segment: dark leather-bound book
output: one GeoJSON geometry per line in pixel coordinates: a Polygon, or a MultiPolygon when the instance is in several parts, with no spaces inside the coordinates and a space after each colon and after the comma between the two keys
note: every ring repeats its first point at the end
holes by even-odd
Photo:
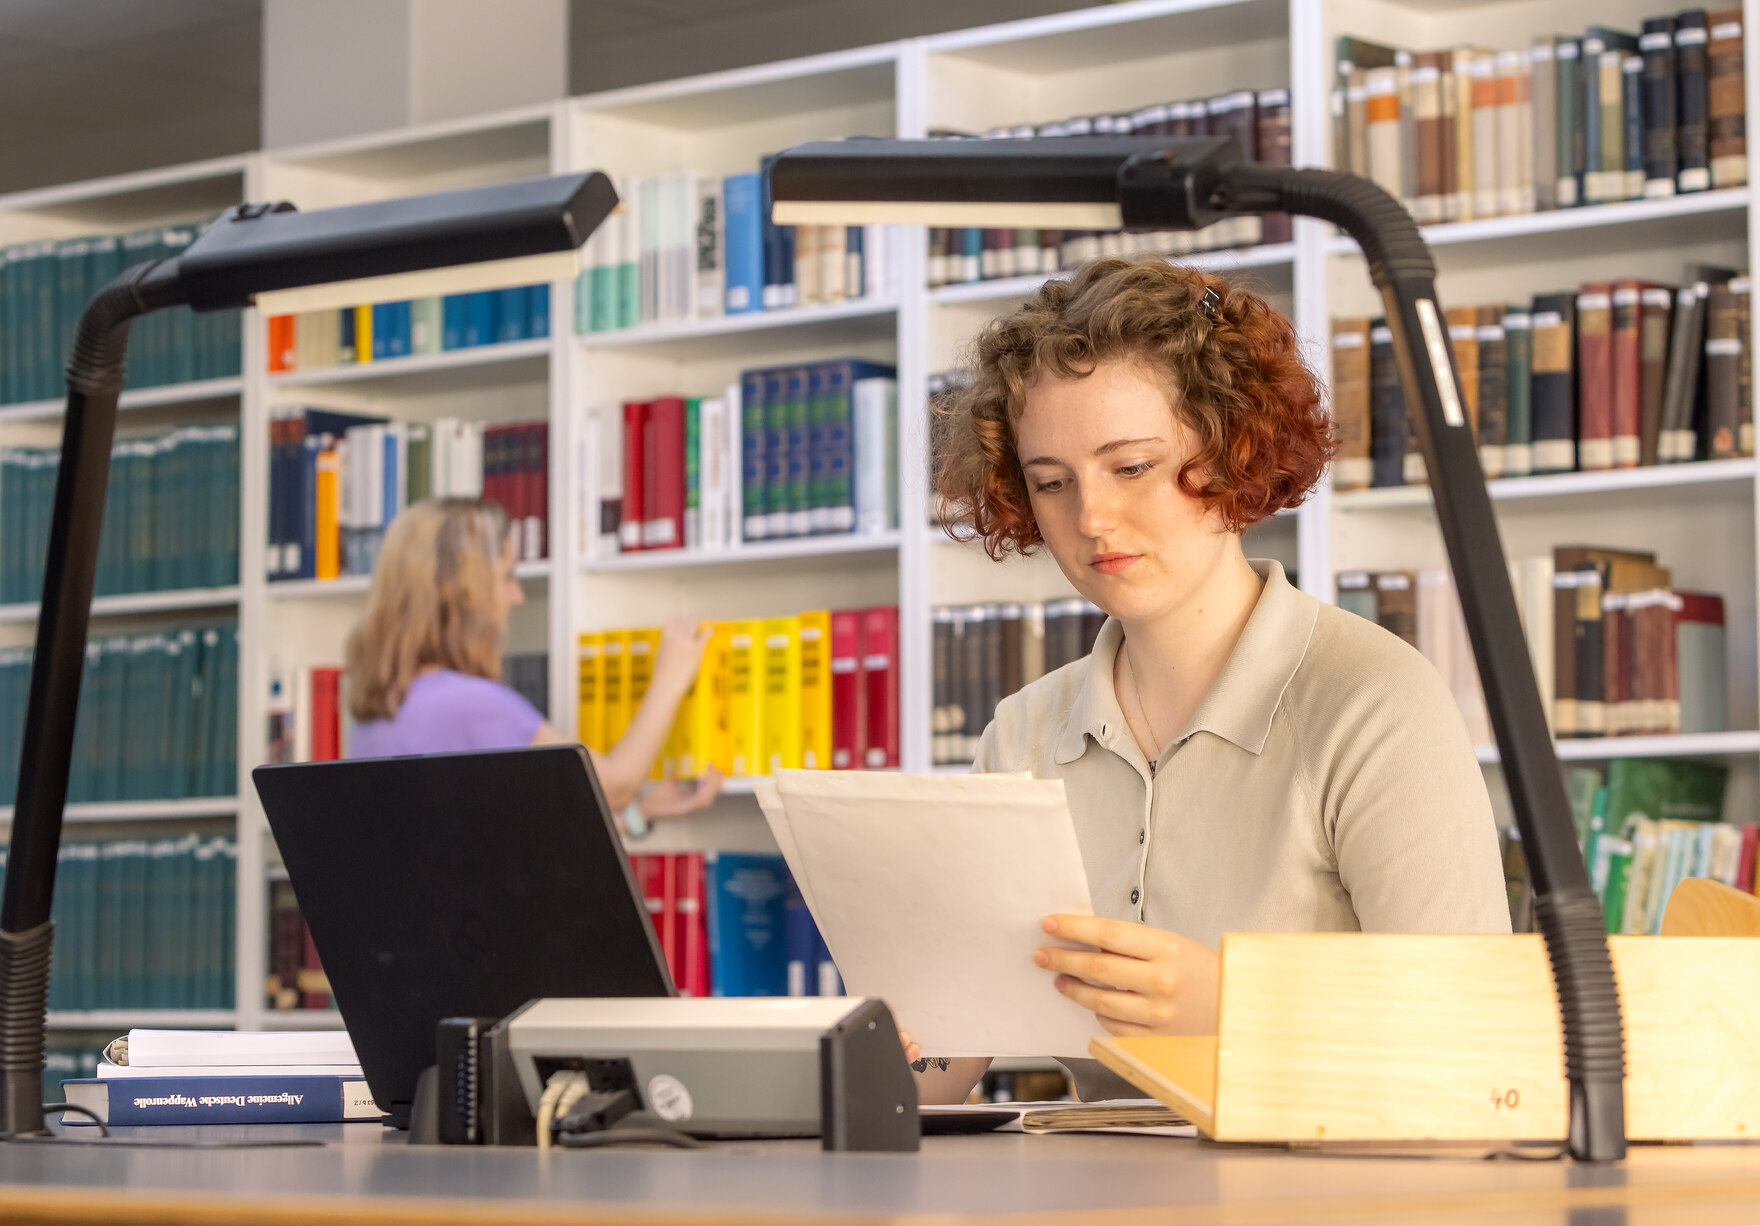
{"type": "Polygon", "coordinates": [[[1597,470],[1613,468],[1612,286],[1608,283],[1587,283],[1580,288],[1576,301],[1578,415],[1577,462],[1581,470],[1597,470]]]}
{"type": "Polygon", "coordinates": [[[1740,311],[1729,281],[1710,285],[1705,317],[1704,359],[1709,459],[1732,459],[1740,454],[1738,435],[1740,423],[1740,371],[1744,340],[1740,333],[1740,311]]]}
{"type": "Polygon", "coordinates": [[[1708,14],[1704,9],[1689,9],[1678,14],[1675,21],[1677,101],[1676,105],[1677,189],[1681,193],[1708,190],[1711,185],[1709,142],[1709,103],[1708,14]]]}
{"type": "Polygon", "coordinates": [[[1487,477],[1504,476],[1504,461],[1507,438],[1508,360],[1506,332],[1503,323],[1506,312],[1504,304],[1479,305],[1477,322],[1478,384],[1477,435],[1482,468],[1487,477]]]}
{"type": "Polygon", "coordinates": [[[1745,94],[1742,7],[1728,7],[1709,11],[1708,83],[1709,167],[1712,188],[1743,186],[1748,182],[1745,131],[1745,94]]]}
{"type": "Polygon", "coordinates": [[[1403,486],[1408,429],[1405,400],[1393,348],[1391,331],[1382,319],[1372,321],[1370,333],[1370,394],[1372,486],[1403,486]]]}
{"type": "Polygon", "coordinates": [[[1532,373],[1530,385],[1532,473],[1571,471],[1575,466],[1575,292],[1536,295],[1532,305],[1532,373]]]}
{"type": "Polygon", "coordinates": [[[1666,390],[1667,368],[1671,318],[1676,291],[1672,287],[1645,285],[1640,295],[1639,465],[1653,465],[1659,462],[1659,440],[1666,390]]]}
{"type": "Polygon", "coordinates": [[[1415,648],[1418,644],[1417,636],[1416,577],[1412,572],[1380,572],[1374,576],[1376,595],[1377,620],[1381,626],[1398,636],[1415,648]]]}
{"type": "Polygon", "coordinates": [[[1531,397],[1533,343],[1531,308],[1526,304],[1513,304],[1506,310],[1503,320],[1506,355],[1506,434],[1502,467],[1506,476],[1529,475],[1532,471],[1532,430],[1531,397]]]}
{"type": "Polygon", "coordinates": [[[1371,456],[1371,403],[1370,320],[1365,317],[1334,318],[1332,326],[1332,407],[1337,448],[1332,465],[1333,488],[1340,490],[1361,489],[1371,485],[1373,474],[1371,456]]]}
{"type": "MultiPolygon", "coordinates": [[[[1265,164],[1287,166],[1291,164],[1290,94],[1286,88],[1260,90],[1257,97],[1257,126],[1258,160],[1265,164]]],[[[1291,218],[1285,213],[1263,214],[1261,240],[1265,243],[1289,242],[1292,235],[1291,218]]]]}
{"type": "Polygon", "coordinates": [[[1734,270],[1709,265],[1695,264],[1687,266],[1685,283],[1677,293],[1672,324],[1662,422],[1659,437],[1659,459],[1662,463],[1689,461],[1698,455],[1699,408],[1703,397],[1704,370],[1703,349],[1706,307],[1712,285],[1729,281],[1735,274],[1734,270]]]}
{"type": "Polygon", "coordinates": [[[1454,353],[1463,410],[1467,417],[1468,429],[1476,435],[1479,418],[1479,392],[1478,311],[1476,306],[1450,307],[1445,313],[1445,321],[1451,346],[1454,353]]]}
{"type": "Polygon", "coordinates": [[[1641,300],[1645,284],[1634,279],[1625,279],[1615,284],[1612,291],[1611,376],[1611,431],[1613,467],[1635,467],[1640,461],[1642,367],[1641,300]]]}
{"type": "Polygon", "coordinates": [[[1639,43],[1643,62],[1642,106],[1644,126],[1644,195],[1655,198],[1675,195],[1678,164],[1675,130],[1677,91],[1673,16],[1646,17],[1642,25],[1639,43]]]}

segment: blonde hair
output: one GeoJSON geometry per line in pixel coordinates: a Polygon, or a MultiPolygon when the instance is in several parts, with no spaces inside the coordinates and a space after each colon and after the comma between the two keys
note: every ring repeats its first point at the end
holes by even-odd
{"type": "Polygon", "coordinates": [[[356,721],[394,718],[418,672],[432,666],[499,681],[503,630],[497,612],[498,566],[511,525],[498,503],[479,499],[443,498],[414,503],[397,516],[385,534],[373,576],[366,614],[349,636],[346,652],[350,713],[356,721]]]}

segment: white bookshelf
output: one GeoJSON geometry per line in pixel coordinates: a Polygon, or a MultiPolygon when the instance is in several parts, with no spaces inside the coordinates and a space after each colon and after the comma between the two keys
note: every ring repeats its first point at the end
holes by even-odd
{"type": "MultiPolygon", "coordinates": [[[[586,630],[652,623],[677,610],[741,618],[894,602],[900,607],[901,743],[904,770],[929,770],[930,610],[940,603],[1061,596],[1069,586],[1047,557],[991,563],[979,549],[927,530],[925,377],[950,366],[983,323],[1038,288],[1037,276],[926,289],[923,231],[890,231],[886,293],[875,298],[576,335],[572,283],[553,287],[550,338],[315,371],[267,374],[262,320],[246,312],[242,378],[124,393],[128,415],[239,414],[244,465],[238,588],[100,600],[102,616],[173,617],[188,609],[237,607],[242,635],[239,796],[199,809],[82,806],[70,818],[235,819],[239,846],[238,1008],[203,1023],[251,1027],[326,1024],[335,1014],[275,1013],[264,1008],[267,831],[248,774],[262,756],[267,663],[274,652],[303,664],[338,664],[367,581],[269,583],[263,578],[268,411],[284,403],[376,411],[401,420],[549,421],[551,560],[521,566],[528,602],[515,613],[509,651],[548,650],[555,723],[574,730],[575,638],[586,630]],[[761,542],[722,552],[590,556],[578,510],[592,494],[574,460],[585,412],[633,398],[715,393],[743,369],[850,355],[896,363],[900,388],[900,530],[880,536],[761,542]]],[[[1655,0],[1438,3],[1433,0],[1130,0],[1043,17],[592,95],[454,121],[0,197],[0,243],[211,216],[236,201],[286,199],[308,209],[589,168],[621,175],[754,170],[760,156],[808,139],[855,135],[919,137],[934,129],[1054,120],[1251,87],[1290,89],[1295,163],[1328,164],[1333,42],[1345,32],[1417,48],[1475,42],[1524,47],[1531,34],[1603,21],[1633,29],[1655,0]]],[[[1574,540],[1656,548],[1682,585],[1727,597],[1733,732],[1713,736],[1560,742],[1562,759],[1678,753],[1732,764],[1732,803],[1753,804],[1760,753],[1760,599],[1756,462],[1747,460],[1491,482],[1507,549],[1515,557],[1574,540]]],[[[1751,191],[1739,190],[1430,227],[1444,302],[1479,302],[1559,288],[1618,272],[1669,282],[1688,259],[1747,265],[1757,220],[1751,191]]],[[[1253,529],[1248,548],[1297,570],[1303,588],[1330,601],[1339,570],[1443,565],[1427,489],[1334,493],[1323,486],[1303,507],[1253,529]]],[[[1238,274],[1290,315],[1323,374],[1331,315],[1375,313],[1378,304],[1354,245],[1323,224],[1298,220],[1293,242],[1182,257],[1187,263],[1238,274]]],[[[707,813],[659,825],[648,849],[770,848],[747,780],[730,780],[726,798],[707,813]]],[[[0,443],[53,440],[60,402],[0,406],[0,443]]],[[[34,606],[0,608],[0,644],[27,641],[34,606]]],[[[97,1026],[140,1023],[109,1014],[81,1016],[97,1026]]],[[[1760,116],[1753,72],[1748,111],[1760,116]]]]}
{"type": "MultiPolygon", "coordinates": [[[[91,613],[96,618],[216,609],[237,604],[242,589],[237,584],[223,587],[184,589],[100,597],[93,599],[91,613]]],[[[39,606],[32,604],[0,605],[0,623],[35,623],[39,606]]]]}
{"type": "Polygon", "coordinates": [[[131,1029],[185,1028],[190,1029],[231,1029],[239,1026],[239,1010],[180,1009],[105,1010],[48,1011],[47,1023],[50,1030],[95,1030],[119,1034],[131,1029]]]}

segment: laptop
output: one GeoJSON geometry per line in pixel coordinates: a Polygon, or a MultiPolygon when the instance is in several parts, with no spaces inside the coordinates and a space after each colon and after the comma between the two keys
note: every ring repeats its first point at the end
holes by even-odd
{"type": "Polygon", "coordinates": [[[375,1101],[398,1127],[407,1127],[417,1076],[436,1059],[436,1022],[450,1016],[503,1017],[534,998],[670,996],[675,989],[609,807],[584,748],[568,746],[257,767],[252,776],[335,999],[375,1101]]]}

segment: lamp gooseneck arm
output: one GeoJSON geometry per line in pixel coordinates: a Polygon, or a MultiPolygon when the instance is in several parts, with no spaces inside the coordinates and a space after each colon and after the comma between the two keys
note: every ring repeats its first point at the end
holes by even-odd
{"type": "Polygon", "coordinates": [[[160,261],[127,269],[93,298],[82,315],[66,371],[69,388],[24,727],[17,792],[3,893],[0,897],[0,1136],[37,1135],[44,1131],[41,1086],[52,937],[50,915],[66,795],[118,399],[124,381],[127,338],[132,318],[177,301],[176,263],[160,261]]]}
{"type": "Polygon", "coordinates": [[[1414,220],[1395,198],[1370,180],[1330,171],[1238,164],[1225,168],[1211,202],[1228,212],[1280,211],[1332,221],[1357,241],[1383,299],[1406,396],[1433,488],[1436,509],[1486,698],[1535,894],[1535,915],[1549,952],[1563,1023],[1566,1070],[1570,1089],[1570,1151],[1578,1160],[1609,1161],[1624,1157],[1623,1040],[1620,1005],[1600,903],[1591,889],[1505,566],[1504,554],[1470,423],[1462,412],[1458,378],[1434,289],[1435,265],[1414,220]]]}

